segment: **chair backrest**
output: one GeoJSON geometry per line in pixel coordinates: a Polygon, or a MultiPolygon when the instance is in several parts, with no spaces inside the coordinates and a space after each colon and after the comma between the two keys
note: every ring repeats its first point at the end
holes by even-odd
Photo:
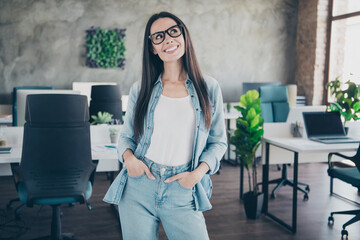
{"type": "Polygon", "coordinates": [[[281,82],[243,82],[242,85],[243,90],[243,94],[246,94],[247,91],[252,90],[257,90],[258,92],[260,91],[260,87],[265,86],[277,86],[281,85],[281,82]]]}
{"type": "Polygon", "coordinates": [[[91,153],[90,133],[89,116],[86,96],[69,94],[36,94],[27,96],[26,113],[26,122],[24,126],[23,147],[20,167],[28,193],[28,205],[31,205],[33,200],[40,198],[77,196],[81,202],[85,201],[84,194],[87,182],[91,173],[92,160],[91,153]]]}
{"type": "Polygon", "coordinates": [[[90,105],[91,94],[91,90],[92,86],[99,85],[117,85],[117,83],[115,82],[72,82],[72,90],[79,91],[81,95],[86,95],[88,100],[88,105],[90,105]]]}
{"type": "Polygon", "coordinates": [[[71,90],[62,90],[56,89],[58,90],[50,89],[19,89],[17,92],[17,126],[23,126],[25,123],[25,117],[26,99],[27,95],[32,94],[79,94],[79,92],[71,90]]]}
{"type": "Polygon", "coordinates": [[[261,100],[260,106],[262,110],[262,117],[264,118],[264,122],[286,122],[287,117],[290,109],[288,101],[287,87],[283,86],[262,86],[259,91],[261,100]]]}
{"type": "MultiPolygon", "coordinates": [[[[123,114],[122,109],[122,105],[121,94],[119,85],[96,85],[92,87],[91,94],[91,98],[89,112],[90,110],[90,116],[97,115],[99,111],[102,112],[107,112],[113,115],[113,118],[120,123],[122,123],[122,116],[123,114]]],[[[89,120],[92,121],[92,119],[89,120]]]]}
{"type": "Polygon", "coordinates": [[[12,113],[13,119],[13,126],[18,126],[18,122],[17,109],[17,91],[21,89],[53,89],[53,87],[49,86],[18,86],[13,88],[13,110],[12,108],[13,115],[12,113]]]}

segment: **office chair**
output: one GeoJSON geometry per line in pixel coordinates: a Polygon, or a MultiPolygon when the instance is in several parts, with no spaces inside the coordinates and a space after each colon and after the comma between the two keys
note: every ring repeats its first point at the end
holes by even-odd
{"type": "MultiPolygon", "coordinates": [[[[93,85],[91,92],[91,98],[89,112],[90,110],[90,116],[97,115],[99,111],[102,112],[107,112],[113,115],[114,120],[119,124],[122,124],[123,120],[122,118],[123,114],[122,109],[122,105],[120,89],[120,85],[93,85]]],[[[93,118],[89,121],[93,122],[93,118]]]]}
{"type": "MultiPolygon", "coordinates": [[[[47,89],[53,89],[53,87],[49,86],[19,86],[13,88],[13,92],[12,96],[13,100],[12,113],[12,125],[14,126],[18,126],[17,103],[17,92],[18,90],[27,89],[42,89],[40,90],[47,89]]],[[[18,198],[15,199],[11,199],[7,205],[7,209],[9,209],[13,208],[13,203],[21,200],[18,198]]],[[[22,204],[15,209],[15,215],[18,219],[20,210],[26,205],[22,204]]]]}
{"type": "MultiPolygon", "coordinates": [[[[259,91],[261,100],[260,106],[262,110],[262,117],[264,118],[264,122],[286,122],[288,114],[290,109],[288,101],[288,97],[287,90],[286,86],[261,86],[259,91]]],[[[275,198],[275,194],[277,190],[284,186],[288,185],[292,187],[294,186],[293,181],[287,178],[287,164],[282,164],[282,174],[281,178],[269,181],[269,184],[278,184],[273,190],[271,194],[271,198],[275,198]]],[[[304,192],[304,200],[308,200],[308,193],[310,189],[309,185],[298,181],[298,185],[302,185],[305,186],[305,189],[297,185],[298,190],[304,192]]]]}
{"type": "MultiPolygon", "coordinates": [[[[360,206],[360,203],[351,200],[345,197],[340,195],[333,192],[333,183],[334,177],[344,182],[348,183],[352,185],[358,189],[358,193],[360,193],[360,144],[355,156],[346,156],[342,154],[338,153],[329,153],[328,158],[328,162],[329,166],[328,170],[328,174],[330,177],[330,194],[335,195],[339,197],[354,203],[360,206]],[[356,167],[348,168],[335,168],[333,163],[331,161],[332,155],[335,155],[351,161],[356,165],[356,167]]],[[[356,215],[344,224],[343,223],[341,234],[343,238],[347,239],[348,233],[345,228],[349,225],[354,223],[360,221],[360,209],[355,210],[334,212],[331,212],[328,221],[331,226],[334,222],[333,214],[337,214],[356,215]]]]}
{"type": "Polygon", "coordinates": [[[12,107],[13,115],[12,113],[13,119],[13,126],[18,126],[17,111],[17,90],[24,89],[53,89],[53,87],[49,86],[18,86],[13,88],[13,109],[12,107]]]}
{"type": "Polygon", "coordinates": [[[96,165],[92,160],[91,154],[90,133],[89,115],[86,96],[67,94],[41,94],[39,95],[28,95],[26,108],[22,154],[20,165],[11,164],[12,170],[20,200],[29,207],[33,207],[33,205],[50,205],[52,209],[51,239],[73,239],[71,235],[67,236],[61,232],[60,208],[60,204],[86,203],[90,211],[92,206],[86,201],[91,197],[96,165]]]}

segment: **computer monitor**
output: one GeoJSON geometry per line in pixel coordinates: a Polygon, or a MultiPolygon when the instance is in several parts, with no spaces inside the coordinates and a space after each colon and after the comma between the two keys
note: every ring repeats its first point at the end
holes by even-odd
{"type": "Polygon", "coordinates": [[[62,90],[42,89],[21,89],[17,91],[17,126],[23,126],[25,123],[25,119],[26,99],[27,95],[32,94],[80,94],[80,92],[79,91],[69,90],[62,90]]]}

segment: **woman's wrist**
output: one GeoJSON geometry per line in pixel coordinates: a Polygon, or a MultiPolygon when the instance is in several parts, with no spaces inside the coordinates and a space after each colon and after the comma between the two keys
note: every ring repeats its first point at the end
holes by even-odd
{"type": "Polygon", "coordinates": [[[196,180],[197,178],[197,182],[200,182],[203,177],[209,170],[210,169],[207,163],[203,162],[193,171],[193,175],[194,173],[196,180]]]}
{"type": "Polygon", "coordinates": [[[124,160],[124,163],[128,160],[133,156],[134,156],[132,150],[128,149],[127,149],[123,154],[122,156],[124,160]]]}

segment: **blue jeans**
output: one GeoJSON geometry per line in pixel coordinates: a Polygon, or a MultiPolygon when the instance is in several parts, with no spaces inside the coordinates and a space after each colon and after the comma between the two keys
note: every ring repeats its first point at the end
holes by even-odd
{"type": "Polygon", "coordinates": [[[127,182],[122,197],[118,206],[119,211],[123,237],[124,240],[152,240],[158,239],[158,235],[159,223],[161,222],[169,240],[190,240],[194,239],[201,240],[209,239],[204,218],[202,212],[195,210],[195,205],[193,195],[193,189],[186,188],[177,181],[169,183],[164,183],[164,180],[179,173],[190,170],[190,163],[175,167],[161,165],[145,158],[143,161],[149,168],[156,179],[154,180],[149,179],[145,174],[135,177],[128,176],[127,182]]]}

